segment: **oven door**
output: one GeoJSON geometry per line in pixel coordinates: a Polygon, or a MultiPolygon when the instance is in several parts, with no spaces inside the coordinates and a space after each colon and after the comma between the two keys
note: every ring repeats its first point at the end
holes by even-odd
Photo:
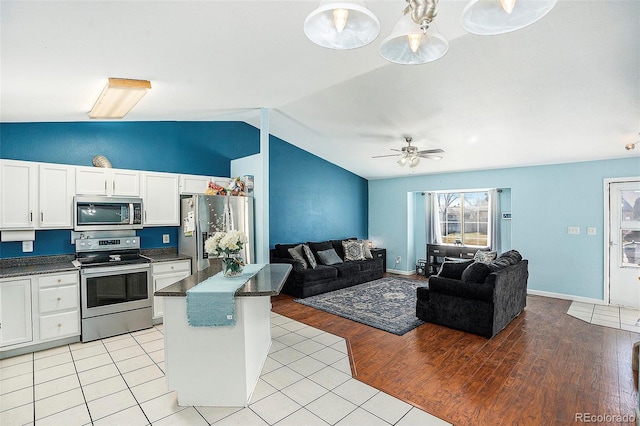
{"type": "Polygon", "coordinates": [[[150,267],[148,263],[140,264],[98,267],[87,267],[81,270],[81,293],[82,319],[148,307],[152,307],[152,284],[150,267]]]}

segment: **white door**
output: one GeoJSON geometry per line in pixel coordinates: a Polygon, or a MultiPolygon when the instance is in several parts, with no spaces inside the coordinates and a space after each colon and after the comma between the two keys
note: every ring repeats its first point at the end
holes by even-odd
{"type": "Polygon", "coordinates": [[[30,279],[9,280],[0,282],[0,347],[21,343],[32,341],[31,304],[31,283],[30,279]]]}
{"type": "Polygon", "coordinates": [[[608,267],[609,273],[609,304],[640,308],[640,180],[634,181],[609,183],[609,263],[608,267]]]}
{"type": "Polygon", "coordinates": [[[144,209],[144,226],[179,226],[179,186],[178,175],[167,173],[143,173],[142,186],[144,209]]]}
{"type": "Polygon", "coordinates": [[[36,163],[10,160],[1,160],[0,167],[2,186],[0,190],[0,205],[2,222],[0,228],[7,229],[30,229],[35,228],[36,219],[33,215],[37,215],[37,176],[38,172],[36,163]]]}
{"type": "Polygon", "coordinates": [[[39,226],[42,228],[73,228],[73,197],[75,193],[75,169],[71,166],[52,164],[40,164],[39,169],[39,226]]]}

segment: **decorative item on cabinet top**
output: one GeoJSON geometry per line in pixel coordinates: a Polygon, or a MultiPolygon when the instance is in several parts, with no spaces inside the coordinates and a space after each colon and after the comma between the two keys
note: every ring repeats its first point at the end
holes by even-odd
{"type": "Polygon", "coordinates": [[[92,160],[92,164],[97,167],[108,168],[112,168],[112,165],[108,159],[104,156],[100,155],[95,155],[92,160]]]}

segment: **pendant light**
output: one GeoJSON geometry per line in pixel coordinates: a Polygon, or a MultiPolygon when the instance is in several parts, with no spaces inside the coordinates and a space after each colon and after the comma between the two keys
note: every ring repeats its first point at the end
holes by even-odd
{"type": "Polygon", "coordinates": [[[495,35],[502,34],[518,30],[536,22],[550,12],[557,2],[557,0],[472,0],[464,9],[461,16],[461,25],[467,32],[478,35],[495,35]]]}
{"type": "Polygon", "coordinates": [[[344,50],[358,48],[368,44],[377,38],[380,31],[380,25],[376,16],[364,6],[364,1],[345,1],[341,2],[329,1],[322,1],[319,7],[308,15],[303,26],[305,34],[311,41],[318,45],[326,48],[344,50]]]}
{"type": "Polygon", "coordinates": [[[427,27],[423,28],[413,20],[411,14],[406,14],[398,20],[389,36],[384,39],[380,46],[379,52],[382,57],[391,62],[399,64],[422,64],[434,61],[444,56],[448,50],[448,42],[443,36],[427,27]]]}

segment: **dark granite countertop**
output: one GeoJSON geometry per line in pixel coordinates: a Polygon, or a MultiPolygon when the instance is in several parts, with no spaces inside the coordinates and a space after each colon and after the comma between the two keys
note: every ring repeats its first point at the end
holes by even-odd
{"type": "MultiPolygon", "coordinates": [[[[290,264],[268,264],[236,291],[235,296],[269,296],[278,295],[283,287],[284,283],[292,268],[290,264]]],[[[168,286],[154,293],[154,296],[170,296],[185,297],[187,291],[220,271],[219,267],[210,267],[206,269],[168,286]]]]}
{"type": "MultiPolygon", "coordinates": [[[[24,276],[45,274],[70,271],[78,271],[80,270],[71,263],[76,257],[73,253],[68,255],[37,256],[14,258],[0,259],[0,279],[24,276]]],[[[176,248],[160,249],[149,249],[141,250],[141,254],[150,259],[151,263],[184,260],[192,259],[188,256],[178,254],[176,248]]]]}

